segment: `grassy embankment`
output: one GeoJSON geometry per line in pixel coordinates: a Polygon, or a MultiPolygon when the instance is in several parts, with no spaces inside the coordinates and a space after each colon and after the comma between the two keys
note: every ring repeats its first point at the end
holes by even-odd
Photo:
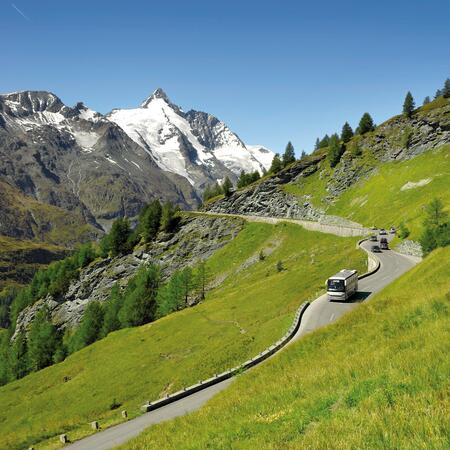
{"type": "MultiPolygon", "coordinates": [[[[367,179],[363,179],[347,190],[339,197],[333,205],[326,207],[320,200],[326,196],[327,175],[320,178],[319,171],[294,184],[285,185],[285,190],[297,196],[311,195],[311,202],[317,206],[325,207],[327,213],[341,216],[368,226],[376,225],[382,227],[398,226],[402,220],[411,232],[410,239],[417,239],[420,234],[424,214],[423,207],[434,197],[440,198],[444,203],[446,209],[450,208],[450,184],[448,180],[450,176],[450,145],[446,145],[435,150],[431,150],[410,160],[379,164],[377,171],[367,179]]],[[[326,173],[331,174],[331,169],[325,167],[326,173]]],[[[327,167],[327,161],[322,164],[327,167]]]]}
{"type": "Polygon", "coordinates": [[[432,252],[424,261],[374,297],[335,323],[305,337],[257,368],[240,376],[236,382],[197,412],[153,427],[123,447],[127,449],[255,449],[350,449],[394,448],[399,449],[443,449],[449,447],[450,409],[449,397],[450,345],[449,319],[450,311],[450,247],[432,252]]]}
{"type": "Polygon", "coordinates": [[[346,265],[364,271],[366,264],[365,254],[355,248],[356,239],[309,232],[293,224],[270,225],[259,223],[248,223],[235,240],[214,254],[207,263],[215,281],[224,281],[210,292],[205,302],[193,308],[184,310],[142,327],[121,330],[74,354],[65,361],[0,388],[0,448],[21,448],[33,445],[37,448],[53,448],[58,446],[57,434],[66,432],[72,440],[92,433],[88,424],[91,420],[99,420],[102,427],[122,421],[119,410],[127,409],[131,418],[138,414],[138,408],[148,399],[154,399],[235,365],[253,356],[279,338],[289,326],[295,310],[304,300],[314,298],[323,287],[324,278],[346,265]],[[281,259],[285,270],[278,272],[275,265],[281,259]],[[120,409],[109,409],[114,400],[121,404],[120,409]],[[266,255],[264,261],[259,258],[260,249],[266,255]]]}

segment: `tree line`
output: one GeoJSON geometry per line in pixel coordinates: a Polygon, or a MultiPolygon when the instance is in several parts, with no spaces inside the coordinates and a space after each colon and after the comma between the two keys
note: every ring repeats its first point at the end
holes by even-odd
{"type": "Polygon", "coordinates": [[[28,374],[64,360],[67,356],[105,337],[111,332],[122,328],[138,326],[148,323],[188,306],[190,302],[205,299],[206,289],[209,279],[209,272],[206,263],[202,262],[194,269],[189,267],[176,271],[165,284],[161,283],[161,275],[159,266],[152,264],[140,268],[134,277],[130,279],[126,287],[122,291],[117,283],[113,287],[106,302],[93,301],[88,304],[79,325],[73,329],[67,328],[63,333],[52,324],[50,312],[46,306],[39,310],[28,332],[21,330],[11,345],[9,333],[0,334],[0,385],[22,377],[28,374]]]}

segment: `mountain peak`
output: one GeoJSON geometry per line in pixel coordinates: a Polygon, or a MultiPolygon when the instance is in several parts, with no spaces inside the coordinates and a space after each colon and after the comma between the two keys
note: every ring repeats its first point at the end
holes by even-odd
{"type": "Polygon", "coordinates": [[[157,88],[152,94],[152,95],[145,100],[141,105],[141,107],[146,108],[152,100],[157,99],[163,99],[166,103],[171,104],[171,103],[167,95],[162,88],[157,88]]]}

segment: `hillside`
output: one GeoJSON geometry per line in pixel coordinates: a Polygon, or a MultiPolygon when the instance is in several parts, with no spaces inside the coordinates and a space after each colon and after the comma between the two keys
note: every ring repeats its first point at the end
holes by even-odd
{"type": "Polygon", "coordinates": [[[39,448],[51,448],[57,445],[54,436],[64,431],[69,433],[72,440],[93,432],[86,424],[93,420],[100,420],[104,427],[121,421],[120,410],[110,408],[112,403],[119,403],[132,417],[138,414],[139,408],[147,399],[155,399],[241,362],[264,348],[280,337],[290,325],[295,309],[305,300],[314,298],[323,288],[324,278],[344,266],[351,266],[364,271],[367,262],[363,252],[355,248],[355,238],[340,238],[330,235],[307,231],[293,224],[272,225],[257,223],[248,223],[235,239],[214,253],[207,263],[216,287],[209,292],[206,301],[142,327],[125,329],[111,334],[106,338],[70,356],[63,362],[27,376],[0,388],[0,404],[9,406],[0,411],[1,434],[0,448],[21,448],[44,441],[39,448]],[[281,261],[285,270],[277,271],[277,261],[281,261]],[[259,257],[261,249],[265,256],[262,261],[259,257]],[[22,414],[25,407],[28,415],[22,414]]]}
{"type": "Polygon", "coordinates": [[[18,189],[0,180],[0,209],[2,218],[0,222],[0,291],[4,285],[15,284],[24,284],[30,281],[37,268],[47,265],[51,261],[59,259],[78,243],[93,240],[103,234],[101,230],[88,223],[83,210],[67,211],[61,208],[40,202],[30,196],[24,194],[18,189]]]}
{"type": "Polygon", "coordinates": [[[345,150],[339,163],[331,169],[327,155],[328,148],[319,149],[309,156],[290,165],[274,175],[266,177],[256,183],[236,192],[228,198],[213,201],[203,206],[207,211],[299,218],[340,224],[343,219],[358,222],[368,227],[375,224],[380,227],[398,226],[402,221],[409,228],[413,239],[419,236],[421,224],[421,208],[434,196],[440,197],[446,207],[450,206],[450,186],[448,179],[450,168],[450,100],[440,97],[429,104],[418,109],[410,119],[400,116],[393,117],[366,134],[354,136],[345,146],[345,150]]]}
{"type": "Polygon", "coordinates": [[[434,251],[420,264],[368,302],[363,304],[334,324],[308,335],[262,365],[243,375],[224,392],[219,394],[200,410],[187,416],[152,427],[136,439],[121,448],[131,449],[268,448],[298,449],[302,448],[367,449],[371,448],[438,449],[447,448],[449,421],[448,383],[450,340],[448,325],[450,306],[450,247],[434,251]]]}

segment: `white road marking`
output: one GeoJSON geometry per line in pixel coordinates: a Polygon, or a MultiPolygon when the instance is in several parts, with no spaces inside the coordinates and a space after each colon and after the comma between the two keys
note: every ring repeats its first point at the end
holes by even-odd
{"type": "Polygon", "coordinates": [[[335,316],[334,312],[330,317],[329,321],[330,319],[330,322],[333,321],[333,320],[335,316]]]}

